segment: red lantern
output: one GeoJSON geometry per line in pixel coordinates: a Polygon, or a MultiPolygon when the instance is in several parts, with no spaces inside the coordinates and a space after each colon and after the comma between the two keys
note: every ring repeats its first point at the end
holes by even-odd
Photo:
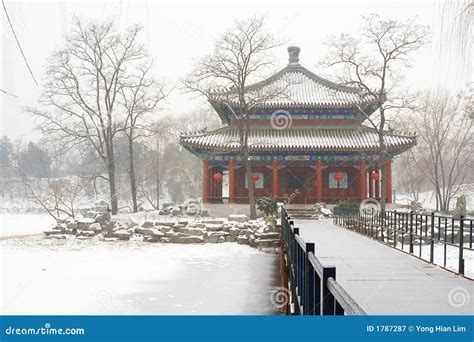
{"type": "Polygon", "coordinates": [[[258,175],[254,174],[252,174],[252,177],[251,177],[254,182],[258,181],[260,177],[258,175]]]}
{"type": "Polygon", "coordinates": [[[380,176],[378,172],[373,171],[370,175],[370,179],[373,180],[378,181],[380,178],[380,176]]]}
{"type": "Polygon", "coordinates": [[[344,178],[344,174],[343,174],[339,172],[338,172],[334,175],[334,179],[337,181],[339,181],[343,179],[344,178]]]}
{"type": "Polygon", "coordinates": [[[213,174],[213,178],[215,181],[219,181],[222,180],[223,176],[221,173],[218,172],[213,174]]]}

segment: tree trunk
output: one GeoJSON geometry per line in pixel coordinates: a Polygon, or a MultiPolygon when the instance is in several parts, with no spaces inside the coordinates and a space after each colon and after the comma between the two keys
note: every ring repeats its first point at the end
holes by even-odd
{"type": "Polygon", "coordinates": [[[160,198],[160,183],[159,162],[160,152],[159,145],[159,141],[157,138],[156,151],[156,210],[159,210],[160,198]]]}
{"type": "Polygon", "coordinates": [[[113,164],[108,166],[108,177],[110,193],[111,208],[112,214],[113,215],[117,214],[118,210],[118,204],[116,191],[115,180],[115,168],[113,164]]]}
{"type": "Polygon", "coordinates": [[[132,205],[132,210],[135,214],[138,210],[137,197],[137,191],[135,175],[134,166],[134,157],[133,138],[133,134],[131,131],[128,139],[129,141],[129,174],[131,191],[132,205]]]}
{"type": "Polygon", "coordinates": [[[382,170],[382,174],[380,194],[380,202],[381,210],[385,210],[386,208],[386,187],[387,181],[386,176],[386,172],[385,161],[380,169],[382,170]]]}
{"type": "Polygon", "coordinates": [[[250,216],[251,219],[255,219],[257,218],[255,202],[254,186],[254,182],[252,178],[252,170],[248,152],[245,152],[244,155],[245,168],[247,177],[248,189],[248,193],[250,216]]]}

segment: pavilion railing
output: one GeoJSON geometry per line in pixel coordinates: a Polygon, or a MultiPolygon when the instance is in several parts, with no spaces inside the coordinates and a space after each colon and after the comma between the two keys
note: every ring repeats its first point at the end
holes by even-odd
{"type": "Polygon", "coordinates": [[[283,237],[283,245],[286,265],[288,272],[288,284],[292,309],[291,312],[295,315],[365,315],[364,311],[344,289],[336,280],[336,268],[333,266],[324,266],[315,255],[315,243],[305,243],[299,235],[299,228],[294,227],[294,224],[283,207],[281,213],[281,218],[283,237]]]}
{"type": "Polygon", "coordinates": [[[439,215],[434,213],[426,214],[411,212],[403,212],[367,209],[360,210],[356,209],[339,208],[335,207],[333,213],[333,220],[335,224],[370,237],[393,247],[404,251],[447,269],[453,269],[461,275],[465,275],[465,261],[464,256],[466,251],[473,252],[473,219],[468,219],[462,216],[457,218],[439,215]]]}

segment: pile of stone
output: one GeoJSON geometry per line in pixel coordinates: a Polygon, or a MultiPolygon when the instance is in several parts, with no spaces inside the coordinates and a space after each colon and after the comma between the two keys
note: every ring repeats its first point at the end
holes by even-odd
{"type": "Polygon", "coordinates": [[[57,222],[57,226],[50,231],[45,231],[47,238],[62,239],[73,237],[80,239],[96,239],[104,241],[137,240],[149,242],[172,243],[212,243],[235,242],[241,244],[246,244],[265,252],[277,253],[280,242],[280,228],[276,223],[276,218],[260,218],[256,220],[251,220],[245,215],[231,215],[227,218],[201,218],[190,221],[182,218],[166,221],[146,221],[141,224],[128,220],[104,220],[103,213],[95,213],[95,217],[87,217],[76,220],[61,220],[57,222]]]}

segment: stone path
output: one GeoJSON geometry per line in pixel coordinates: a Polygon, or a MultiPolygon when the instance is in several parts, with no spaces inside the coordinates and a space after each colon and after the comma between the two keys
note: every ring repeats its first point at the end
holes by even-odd
{"type": "Polygon", "coordinates": [[[295,227],[300,227],[300,234],[304,241],[315,243],[315,254],[324,265],[336,265],[337,280],[365,311],[370,315],[474,315],[474,282],[385,245],[371,239],[335,225],[329,220],[313,220],[295,219],[295,227]]]}

